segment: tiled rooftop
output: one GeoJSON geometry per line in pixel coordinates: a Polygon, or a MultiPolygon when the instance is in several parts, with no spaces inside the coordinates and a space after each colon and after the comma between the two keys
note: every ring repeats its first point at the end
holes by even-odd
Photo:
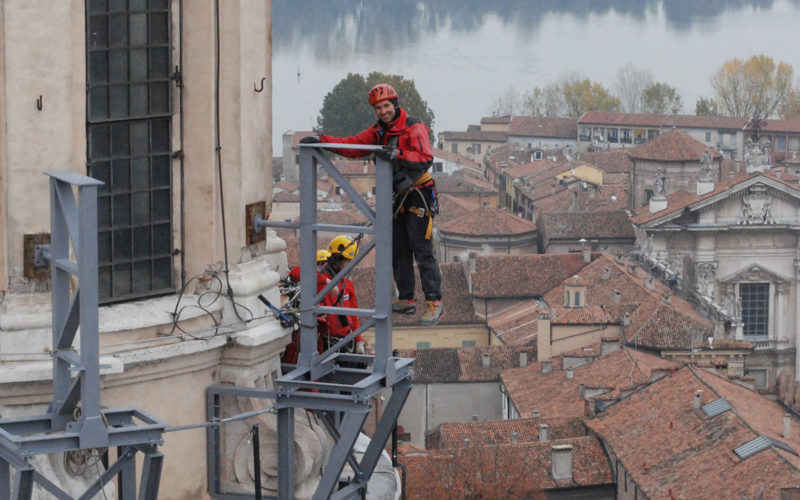
{"type": "Polygon", "coordinates": [[[520,353],[525,352],[528,360],[533,360],[536,355],[536,349],[532,347],[500,346],[480,347],[441,348],[400,351],[399,356],[404,357],[416,357],[413,380],[417,384],[434,383],[491,382],[500,381],[500,373],[505,370],[520,366],[520,353]],[[483,354],[489,354],[489,366],[483,366],[483,354]]]}
{"type": "MultiPolygon", "coordinates": [[[[648,498],[755,498],[779,498],[780,488],[800,486],[800,473],[797,457],[773,445],[743,460],[732,450],[771,430],[773,438],[779,439],[775,432],[778,424],[782,427],[782,416],[785,411],[778,405],[755,393],[702,370],[686,367],[647,387],[634,393],[587,422],[588,426],[600,436],[648,498]],[[710,418],[701,410],[693,408],[693,396],[698,389],[702,389],[702,405],[723,397],[728,400],[733,409],[710,418]]],[[[798,422],[792,417],[793,440],[789,440],[793,449],[798,450],[800,444],[797,440],[798,422]]]]}
{"type": "Polygon", "coordinates": [[[577,136],[577,124],[575,120],[571,118],[556,118],[525,116],[514,116],[511,121],[508,134],[513,136],[544,137],[560,138],[574,140],[577,136]]]}
{"type": "Polygon", "coordinates": [[[438,174],[434,175],[437,193],[442,194],[461,194],[484,193],[496,193],[497,189],[490,183],[484,179],[477,179],[471,176],[456,173],[452,175],[442,175],[438,174]]]}
{"type": "Polygon", "coordinates": [[[489,445],[508,444],[512,443],[512,434],[516,433],[516,438],[519,443],[539,441],[540,437],[539,428],[540,424],[547,424],[549,440],[555,440],[585,436],[587,435],[586,427],[581,419],[571,418],[552,418],[548,419],[532,418],[520,418],[516,419],[497,421],[484,421],[457,423],[443,423],[437,428],[429,432],[426,436],[426,448],[430,449],[463,447],[465,439],[469,439],[472,445],[480,446],[489,445]]]}
{"type": "Polygon", "coordinates": [[[700,159],[707,148],[714,159],[718,159],[722,157],[720,153],[691,137],[681,130],[670,130],[649,141],[643,145],[629,152],[630,158],[649,160],[679,162],[694,161],[699,163],[700,159]]]}
{"type": "MultiPolygon", "coordinates": [[[[469,293],[463,263],[440,263],[439,266],[442,278],[442,294],[445,308],[438,324],[442,325],[473,324],[484,322],[475,315],[472,299],[469,293]]],[[[375,272],[373,267],[356,266],[351,273],[357,295],[359,306],[366,308],[374,308],[374,301],[375,272]]],[[[415,265],[417,309],[416,315],[408,315],[394,314],[392,323],[396,326],[416,326],[423,312],[424,296],[421,287],[418,271],[415,265]]]]}
{"type": "Polygon", "coordinates": [[[505,143],[508,139],[508,134],[505,132],[493,132],[471,131],[462,132],[454,131],[443,131],[440,135],[445,141],[464,141],[487,142],[496,142],[505,143]]]}
{"type": "Polygon", "coordinates": [[[635,149],[613,149],[613,150],[597,152],[583,152],[579,154],[580,161],[592,164],[606,173],[629,173],[632,169],[632,162],[629,155],[635,149]]]}
{"type": "Polygon", "coordinates": [[[566,278],[575,274],[586,265],[581,254],[570,254],[501,255],[486,255],[476,257],[475,268],[472,279],[474,296],[482,298],[503,298],[540,297],[559,284],[566,278]]]}
{"type": "Polygon", "coordinates": [[[574,240],[582,238],[589,239],[603,238],[624,239],[631,239],[631,243],[636,240],[632,225],[626,213],[620,210],[603,212],[596,211],[582,212],[549,212],[541,213],[537,219],[538,224],[545,246],[550,241],[556,239],[565,239],[574,240]]]}
{"type": "Polygon", "coordinates": [[[481,207],[437,225],[441,233],[477,236],[508,236],[521,235],[536,232],[536,226],[530,221],[509,213],[502,209],[490,207],[481,207]]]}
{"type": "Polygon", "coordinates": [[[491,316],[488,323],[495,335],[506,345],[536,345],[536,336],[538,329],[538,316],[549,311],[548,306],[534,299],[523,303],[491,316]]]}
{"type": "Polygon", "coordinates": [[[585,402],[581,394],[581,385],[596,388],[603,387],[611,391],[623,389],[627,390],[650,383],[656,372],[667,372],[681,367],[679,363],[627,348],[602,356],[594,362],[573,368],[573,378],[567,378],[567,372],[561,369],[561,357],[552,358],[552,373],[543,374],[541,363],[532,363],[527,367],[508,370],[502,373],[502,381],[520,415],[531,416],[533,411],[538,411],[541,418],[568,417],[583,418],[585,414],[585,402]]]}
{"type": "Polygon", "coordinates": [[[453,453],[442,450],[432,451],[425,455],[402,456],[400,460],[406,467],[407,498],[411,500],[422,499],[438,500],[442,498],[520,498],[537,499],[544,498],[543,491],[556,489],[612,485],[613,481],[610,466],[599,441],[591,435],[554,441],[485,446],[470,446],[453,453]],[[556,481],[551,477],[551,447],[554,443],[572,445],[573,479],[556,481]]]}

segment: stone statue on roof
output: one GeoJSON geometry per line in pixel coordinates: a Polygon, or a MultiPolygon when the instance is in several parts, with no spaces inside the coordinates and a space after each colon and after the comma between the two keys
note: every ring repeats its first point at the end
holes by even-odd
{"type": "Polygon", "coordinates": [[[700,159],[701,165],[700,175],[701,179],[709,179],[711,176],[712,161],[713,161],[710,151],[706,148],[703,154],[700,159]]]}
{"type": "Polygon", "coordinates": [[[655,177],[653,181],[653,196],[659,196],[663,197],[665,194],[665,176],[662,170],[656,171],[655,177]]]}

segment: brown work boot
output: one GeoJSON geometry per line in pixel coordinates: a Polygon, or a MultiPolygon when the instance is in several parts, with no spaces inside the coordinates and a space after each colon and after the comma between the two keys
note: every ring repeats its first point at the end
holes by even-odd
{"type": "Polygon", "coordinates": [[[419,324],[424,325],[436,325],[438,322],[443,312],[444,308],[442,300],[435,300],[433,301],[426,301],[426,309],[419,321],[419,324]]]}
{"type": "Polygon", "coordinates": [[[396,313],[404,314],[409,315],[414,315],[416,312],[416,304],[415,300],[411,299],[401,299],[395,298],[392,302],[392,311],[396,313]]]}

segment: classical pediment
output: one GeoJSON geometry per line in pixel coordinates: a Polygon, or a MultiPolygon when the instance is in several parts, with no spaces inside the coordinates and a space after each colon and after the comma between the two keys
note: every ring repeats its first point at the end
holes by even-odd
{"type": "Polygon", "coordinates": [[[790,282],[791,278],[785,277],[766,269],[758,264],[753,263],[742,268],[738,271],[732,274],[718,279],[719,283],[736,283],[744,281],[757,282],[763,282],[786,283],[790,282]]]}

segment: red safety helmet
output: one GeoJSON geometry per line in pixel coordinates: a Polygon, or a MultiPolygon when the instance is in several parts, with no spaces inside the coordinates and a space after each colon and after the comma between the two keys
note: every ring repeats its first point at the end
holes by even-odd
{"type": "Polygon", "coordinates": [[[397,93],[391,85],[384,83],[375,85],[370,91],[369,94],[369,101],[371,106],[375,106],[377,102],[390,99],[397,99],[398,97],[397,93]]]}

